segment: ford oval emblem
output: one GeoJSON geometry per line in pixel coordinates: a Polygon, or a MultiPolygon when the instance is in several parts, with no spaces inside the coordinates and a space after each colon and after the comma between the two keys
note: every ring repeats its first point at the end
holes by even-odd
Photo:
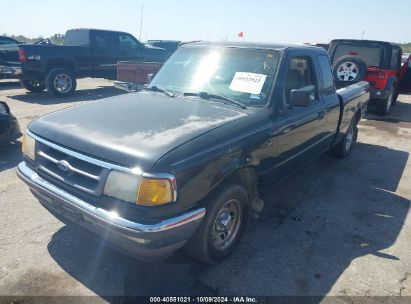
{"type": "Polygon", "coordinates": [[[64,161],[59,161],[57,164],[57,166],[61,171],[66,172],[69,170],[69,165],[66,161],[62,160],[64,161]]]}

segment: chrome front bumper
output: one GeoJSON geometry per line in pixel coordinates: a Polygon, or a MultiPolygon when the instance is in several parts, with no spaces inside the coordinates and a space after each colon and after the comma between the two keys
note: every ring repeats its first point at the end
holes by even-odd
{"type": "Polygon", "coordinates": [[[101,237],[103,241],[107,240],[127,253],[144,260],[151,259],[156,259],[165,257],[184,245],[187,240],[194,234],[201,222],[205,214],[205,209],[201,208],[160,222],[155,224],[144,224],[133,222],[121,217],[114,213],[94,206],[67,192],[43,179],[23,162],[18,165],[17,174],[31,189],[42,204],[47,208],[95,233],[101,237]]]}

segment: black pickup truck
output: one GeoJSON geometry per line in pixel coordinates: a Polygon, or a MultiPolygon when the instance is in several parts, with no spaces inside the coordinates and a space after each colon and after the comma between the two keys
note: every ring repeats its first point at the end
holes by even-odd
{"type": "Polygon", "coordinates": [[[86,77],[116,79],[116,65],[118,61],[128,60],[158,62],[164,62],[168,56],[164,49],[152,46],[145,45],[129,34],[124,32],[90,29],[75,29],[66,32],[63,45],[43,44],[22,45],[0,56],[0,66],[5,66],[4,70],[18,70],[15,76],[21,78],[23,84],[26,89],[33,92],[41,92],[46,89],[58,97],[70,96],[76,90],[76,79],[86,77]],[[6,55],[10,58],[18,58],[19,62],[10,63],[3,59],[6,55]]]}
{"type": "Polygon", "coordinates": [[[61,219],[69,219],[94,232],[120,249],[142,259],[151,259],[163,257],[184,246],[194,258],[207,263],[213,263],[229,255],[237,244],[247,218],[247,210],[260,211],[263,203],[260,197],[260,191],[324,152],[331,150],[340,158],[348,155],[357,136],[357,124],[365,111],[369,97],[369,83],[361,82],[336,90],[328,56],[325,50],[317,47],[262,44],[220,43],[192,43],[180,47],[166,62],[146,90],[88,103],[50,114],[32,122],[26,132],[24,142],[24,161],[18,165],[17,173],[43,205],[61,219]]]}

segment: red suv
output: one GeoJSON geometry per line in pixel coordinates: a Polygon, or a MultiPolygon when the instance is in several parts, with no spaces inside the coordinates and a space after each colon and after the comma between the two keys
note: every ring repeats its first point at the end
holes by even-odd
{"type": "Polygon", "coordinates": [[[335,80],[338,82],[357,82],[363,80],[369,81],[371,88],[371,104],[375,104],[378,113],[384,115],[390,112],[391,106],[395,104],[402,84],[401,82],[407,70],[409,63],[409,57],[405,64],[401,67],[402,49],[398,44],[380,41],[339,39],[331,41],[329,49],[329,54],[333,69],[335,80]]]}

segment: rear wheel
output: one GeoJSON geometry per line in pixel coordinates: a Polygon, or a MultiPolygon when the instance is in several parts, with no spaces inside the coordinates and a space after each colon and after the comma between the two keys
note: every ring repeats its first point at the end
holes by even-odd
{"type": "Polygon", "coordinates": [[[390,92],[389,96],[386,99],[382,100],[376,104],[377,113],[380,115],[387,115],[390,113],[392,104],[393,104],[394,96],[395,93],[393,89],[391,89],[390,92]]]}
{"type": "Polygon", "coordinates": [[[43,81],[35,80],[21,80],[21,83],[24,88],[31,92],[43,92],[45,89],[46,88],[44,83],[43,81]]]}
{"type": "Polygon", "coordinates": [[[241,186],[237,185],[233,185],[221,190],[211,197],[208,204],[206,214],[199,228],[191,239],[186,244],[186,250],[191,257],[202,262],[209,264],[215,263],[231,254],[238,242],[247,218],[247,210],[248,196],[246,190],[241,186]]]}
{"type": "Polygon", "coordinates": [[[77,86],[75,75],[70,71],[64,68],[59,68],[51,70],[47,75],[46,80],[47,90],[57,97],[67,97],[73,94],[76,89],[76,84],[77,86]]]}
{"type": "Polygon", "coordinates": [[[350,154],[352,147],[353,143],[357,140],[358,129],[357,128],[356,120],[354,119],[351,123],[341,142],[334,146],[333,151],[332,151],[334,155],[340,158],[344,158],[348,156],[350,154]]]}

